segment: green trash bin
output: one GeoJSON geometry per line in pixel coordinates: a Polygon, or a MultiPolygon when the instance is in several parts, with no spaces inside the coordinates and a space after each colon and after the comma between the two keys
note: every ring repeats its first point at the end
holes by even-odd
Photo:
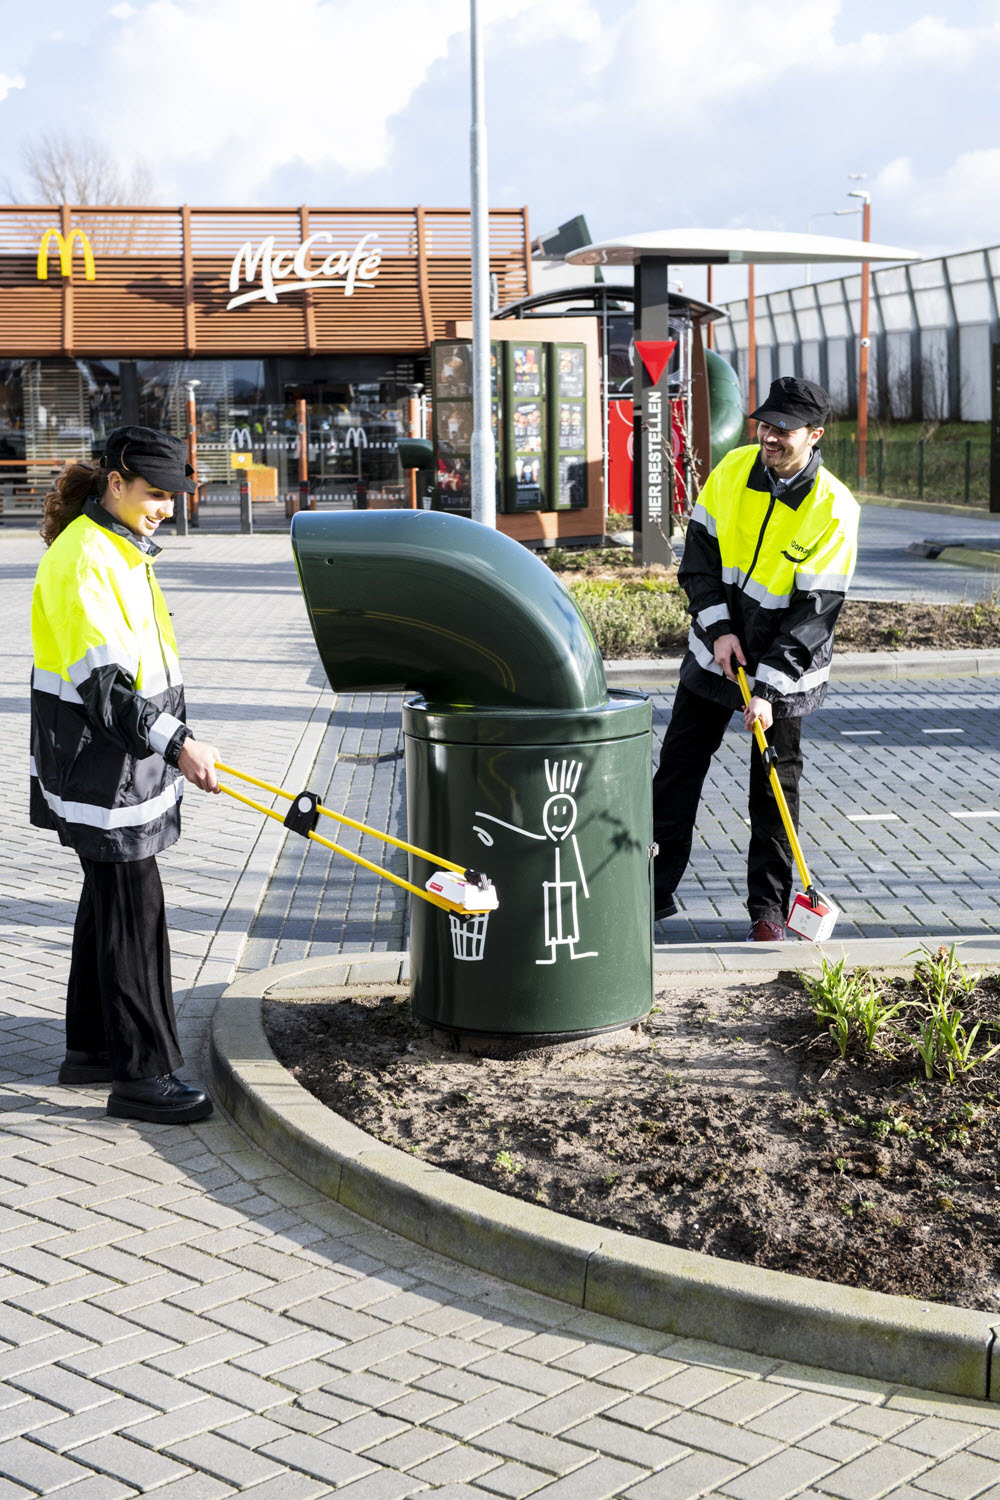
{"type": "MultiPolygon", "coordinates": [[[[651,706],[643,694],[608,690],[596,642],[579,608],[551,570],[510,538],[458,516],[425,512],[299,512],[292,521],[293,549],[320,656],[333,689],[415,689],[403,710],[409,842],[488,874],[498,890],[498,911],[462,919],[414,898],[410,938],[414,1012],[424,1021],[455,1032],[488,1036],[566,1039],[631,1025],[649,1011],[652,998],[651,706]]],[[[409,880],[422,887],[434,867],[410,855],[409,880]]]]}

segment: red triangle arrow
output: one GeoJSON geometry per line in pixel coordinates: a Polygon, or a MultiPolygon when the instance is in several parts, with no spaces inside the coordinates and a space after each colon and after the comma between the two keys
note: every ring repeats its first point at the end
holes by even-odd
{"type": "Polygon", "coordinates": [[[634,346],[653,384],[657,384],[665,368],[677,347],[677,340],[661,341],[637,341],[634,346]]]}

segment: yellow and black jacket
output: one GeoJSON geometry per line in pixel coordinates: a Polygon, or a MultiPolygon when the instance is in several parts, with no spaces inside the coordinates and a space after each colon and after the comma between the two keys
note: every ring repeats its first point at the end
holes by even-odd
{"type": "Polygon", "coordinates": [[[859,507],[848,489],[824,468],[817,448],[807,466],[777,493],[756,445],[730,451],[709,475],[688,525],[678,580],[688,595],[692,622],[680,679],[692,692],[735,708],[741,705],[740,693],[713,660],[713,642],[726,633],[737,635],[747,659],[747,675],[754,693],[771,701],[775,718],[801,717],[819,707],[825,697],[833,648],[834,629],[856,562],[859,507]]]}
{"type": "Polygon", "coordinates": [[[46,551],[36,575],[32,602],[31,761],[30,821],[36,826],[57,831],[61,842],[89,859],[124,863],[154,855],[175,842],[180,833],[180,801],[184,785],[175,763],[186,737],[184,694],[175,639],[166,605],[153,575],[152,560],[162,549],[119,524],[93,497],[46,551]]]}

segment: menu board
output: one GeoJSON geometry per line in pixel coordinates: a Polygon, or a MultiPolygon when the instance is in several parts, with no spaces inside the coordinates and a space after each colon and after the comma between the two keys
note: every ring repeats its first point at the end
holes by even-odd
{"type": "Polygon", "coordinates": [[[507,418],[507,441],[505,455],[504,508],[508,513],[543,509],[546,487],[545,463],[546,435],[544,389],[544,344],[517,340],[504,345],[504,389],[507,418]]]}
{"type": "MultiPolygon", "coordinates": [[[[471,515],[471,451],[474,420],[472,361],[472,346],[469,342],[437,341],[432,347],[432,408],[436,477],[432,508],[471,515]]],[[[498,396],[498,374],[499,352],[496,344],[491,344],[491,419],[498,452],[498,482],[500,437],[502,428],[498,396]]]]}
{"type": "Polygon", "coordinates": [[[556,343],[547,347],[549,369],[548,392],[549,423],[548,446],[550,470],[549,485],[550,508],[558,510],[584,508],[587,503],[586,349],[584,344],[556,343]]]}

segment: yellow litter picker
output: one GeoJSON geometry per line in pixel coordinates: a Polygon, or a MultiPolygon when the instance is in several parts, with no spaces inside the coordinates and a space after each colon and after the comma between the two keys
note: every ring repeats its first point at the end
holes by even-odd
{"type": "Polygon", "coordinates": [[[499,904],[495,887],[485,874],[442,858],[322,805],[317,795],[309,791],[293,794],[221,762],[216,762],[218,770],[292,803],[286,815],[220,782],[220,791],[308,839],[316,842],[459,919],[478,916],[496,910],[499,904]],[[315,832],[320,816],[325,817],[414,855],[437,867],[422,888],[315,832]]]}
{"type": "MultiPolygon", "coordinates": [[[[804,889],[801,893],[795,894],[786,919],[786,928],[791,932],[813,942],[823,942],[831,936],[839,911],[832,901],[814,887],[778,776],[775,753],[768,744],[764,730],[758,721],[753,731],[765,766],[769,772],[770,783],[804,889]]],[[[745,672],[741,666],[737,666],[738,681],[745,705],[749,705],[751,696],[745,672]]]]}

